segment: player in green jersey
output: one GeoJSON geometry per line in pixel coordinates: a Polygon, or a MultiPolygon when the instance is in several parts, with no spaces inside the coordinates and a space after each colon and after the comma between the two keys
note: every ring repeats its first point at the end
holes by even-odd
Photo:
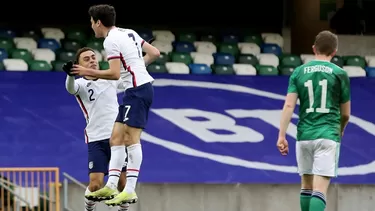
{"type": "Polygon", "coordinates": [[[288,92],[283,109],[277,146],[282,155],[287,155],[289,151],[288,144],[286,137],[286,132],[298,98],[300,100],[299,113],[299,120],[297,128],[297,132],[296,155],[298,167],[298,171],[301,176],[301,186],[300,205],[302,211],[324,211],[326,206],[326,195],[330,179],[337,176],[338,163],[340,143],[346,126],[349,120],[350,112],[350,85],[347,73],[341,68],[330,62],[332,58],[336,53],[338,44],[338,40],[336,35],[328,31],[322,31],[316,37],[313,47],[315,59],[295,69],[289,80],[288,92]]]}

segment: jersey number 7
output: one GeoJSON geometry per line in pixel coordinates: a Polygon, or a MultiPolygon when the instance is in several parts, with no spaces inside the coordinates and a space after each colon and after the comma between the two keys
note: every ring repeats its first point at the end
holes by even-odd
{"type": "Polygon", "coordinates": [[[133,33],[130,33],[128,34],[129,38],[132,38],[137,49],[139,58],[141,58],[141,54],[139,48],[138,49],[138,44],[135,39],[135,37],[133,33]]]}

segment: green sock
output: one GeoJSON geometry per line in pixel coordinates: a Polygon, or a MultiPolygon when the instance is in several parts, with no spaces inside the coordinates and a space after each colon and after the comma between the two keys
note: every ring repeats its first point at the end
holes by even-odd
{"type": "Polygon", "coordinates": [[[309,211],[310,202],[311,196],[306,195],[302,195],[301,193],[300,198],[300,205],[301,211],[309,211]]]}
{"type": "Polygon", "coordinates": [[[310,201],[309,211],[324,211],[326,207],[326,205],[325,198],[323,194],[319,192],[313,192],[313,194],[310,201]]]}

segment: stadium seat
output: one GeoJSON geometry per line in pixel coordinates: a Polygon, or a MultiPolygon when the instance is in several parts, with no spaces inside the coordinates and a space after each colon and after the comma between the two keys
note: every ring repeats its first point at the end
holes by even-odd
{"type": "Polygon", "coordinates": [[[155,47],[161,52],[167,53],[167,54],[173,51],[173,47],[171,43],[170,42],[162,41],[155,41],[151,44],[155,47]]]}
{"type": "Polygon", "coordinates": [[[234,70],[236,75],[256,75],[257,73],[256,69],[253,65],[249,64],[234,64],[233,67],[234,70]]]}
{"type": "Polygon", "coordinates": [[[0,38],[0,48],[5,49],[7,51],[8,51],[14,48],[15,45],[14,44],[13,40],[8,38],[0,38]]]}
{"type": "Polygon", "coordinates": [[[168,72],[166,67],[165,64],[151,64],[148,66],[147,67],[148,72],[153,73],[166,73],[168,72]]]}
{"type": "Polygon", "coordinates": [[[8,54],[6,50],[1,48],[0,49],[0,61],[1,63],[4,59],[8,58],[8,54]]]}
{"type": "Polygon", "coordinates": [[[31,30],[23,32],[22,37],[27,38],[31,38],[35,40],[39,40],[40,36],[40,35],[37,31],[33,30],[31,30]]]}
{"type": "Polygon", "coordinates": [[[47,63],[51,63],[52,61],[56,60],[56,57],[55,52],[54,52],[50,49],[35,49],[31,51],[31,52],[35,60],[43,60],[49,62],[47,63]]]}
{"type": "Polygon", "coordinates": [[[59,42],[63,39],[65,38],[65,34],[63,32],[57,31],[48,31],[44,33],[43,32],[43,37],[47,39],[54,39],[58,42],[59,42]]]}
{"type": "Polygon", "coordinates": [[[55,51],[60,48],[60,46],[59,42],[58,42],[54,39],[47,39],[43,38],[38,40],[38,48],[47,48],[53,50],[51,51],[55,51]]]}
{"type": "Polygon", "coordinates": [[[40,29],[43,34],[45,34],[45,33],[50,31],[55,32],[62,32],[63,34],[63,32],[60,28],[48,27],[43,27],[40,29]]]}
{"type": "Polygon", "coordinates": [[[222,38],[222,43],[233,44],[237,44],[239,41],[239,37],[237,35],[229,34],[227,35],[223,35],[222,38]]]}
{"type": "Polygon", "coordinates": [[[280,56],[282,53],[282,49],[276,44],[268,43],[264,43],[262,46],[262,53],[273,54],[278,55],[276,56],[280,56]]]}
{"type": "Polygon", "coordinates": [[[206,35],[202,35],[200,38],[200,41],[205,42],[215,43],[217,41],[215,36],[211,34],[204,34],[206,35]]]}
{"type": "Polygon", "coordinates": [[[94,49],[96,57],[96,58],[98,62],[103,61],[103,56],[98,50],[94,49]]]}
{"type": "Polygon", "coordinates": [[[263,39],[260,34],[253,34],[251,35],[246,35],[243,40],[243,42],[248,43],[253,43],[259,46],[261,46],[263,43],[263,39]]]}
{"type": "Polygon", "coordinates": [[[249,64],[255,66],[259,63],[259,62],[256,56],[255,56],[251,54],[243,54],[239,55],[238,59],[238,63],[243,64],[249,64]]]}
{"type": "Polygon", "coordinates": [[[64,61],[56,60],[51,62],[53,69],[53,70],[58,71],[63,71],[62,67],[65,62],[64,61]]]}
{"type": "Polygon", "coordinates": [[[26,49],[13,49],[11,52],[10,58],[18,59],[22,59],[23,60],[27,63],[33,59],[33,57],[31,53],[32,52],[30,52],[26,49]]]}
{"type": "Polygon", "coordinates": [[[63,40],[62,43],[63,48],[68,51],[73,51],[75,52],[83,46],[79,43],[80,42],[69,40],[63,40]]]}
{"type": "Polygon", "coordinates": [[[274,44],[278,45],[281,49],[282,47],[283,49],[284,43],[283,37],[279,34],[273,33],[263,33],[262,35],[264,42],[264,43],[269,44],[274,44]]]}
{"type": "Polygon", "coordinates": [[[186,53],[194,52],[195,51],[195,47],[194,47],[193,43],[189,42],[185,42],[180,41],[173,43],[174,49],[175,52],[186,53]]]}
{"type": "Polygon", "coordinates": [[[41,60],[33,60],[29,62],[29,70],[32,71],[50,71],[52,70],[52,66],[47,61],[41,60]]]}
{"type": "Polygon", "coordinates": [[[282,66],[295,67],[293,68],[300,66],[302,63],[302,61],[300,57],[299,56],[290,54],[288,55],[287,56],[286,54],[281,56],[281,62],[280,62],[282,66]]]}
{"type": "Polygon", "coordinates": [[[76,41],[82,43],[85,41],[87,36],[86,35],[82,30],[69,30],[66,34],[66,38],[70,40],[76,41]]]}
{"type": "Polygon", "coordinates": [[[5,67],[2,61],[0,61],[0,71],[6,70],[5,69],[5,67]]]}
{"type": "Polygon", "coordinates": [[[97,39],[93,40],[90,40],[87,44],[86,46],[93,49],[98,50],[100,51],[104,49],[103,44],[104,43],[99,40],[95,40],[97,39]]]}
{"type": "Polygon", "coordinates": [[[375,77],[375,67],[366,67],[365,71],[366,71],[368,77],[375,77]]]}
{"type": "Polygon", "coordinates": [[[74,61],[75,59],[75,52],[67,51],[63,51],[63,50],[57,53],[57,60],[65,61],[66,62],[71,60],[74,61]]]}
{"type": "Polygon", "coordinates": [[[286,66],[279,66],[279,71],[280,75],[284,75],[288,76],[292,74],[295,68],[286,66]]]}
{"type": "Polygon", "coordinates": [[[365,56],[365,61],[366,59],[367,66],[371,67],[375,67],[375,56],[365,56]]]}
{"type": "Polygon", "coordinates": [[[276,69],[279,65],[279,59],[276,55],[272,54],[260,54],[256,57],[258,57],[259,64],[262,65],[267,65],[274,66],[276,69]]]}
{"type": "Polygon", "coordinates": [[[37,43],[33,38],[23,37],[15,37],[13,40],[15,44],[16,48],[25,49],[26,49],[31,52],[32,50],[38,48],[37,43]]]}
{"type": "Polygon", "coordinates": [[[109,63],[106,61],[103,61],[99,62],[99,68],[100,70],[104,70],[109,69],[109,63]]]}
{"type": "Polygon", "coordinates": [[[168,71],[168,73],[173,74],[189,74],[190,72],[189,68],[186,64],[177,62],[167,62],[166,65],[166,67],[168,71]]]}
{"type": "Polygon", "coordinates": [[[240,49],[241,54],[250,54],[257,55],[261,53],[261,49],[257,44],[253,43],[240,43],[238,44],[240,49]]]}
{"type": "Polygon", "coordinates": [[[191,63],[192,63],[192,59],[190,54],[189,53],[185,53],[171,52],[170,54],[171,62],[179,63],[183,63],[187,65],[191,63]]]}
{"type": "Polygon", "coordinates": [[[6,70],[9,71],[27,71],[28,69],[28,65],[24,60],[20,59],[8,58],[9,59],[4,59],[3,62],[4,65],[6,70]]]}
{"type": "Polygon", "coordinates": [[[144,29],[142,30],[137,30],[138,35],[143,39],[143,40],[148,41],[152,38],[153,38],[152,30],[144,29]]]}
{"type": "Polygon", "coordinates": [[[235,74],[235,72],[233,66],[234,65],[219,65],[215,64],[211,66],[211,70],[212,69],[214,74],[221,75],[231,75],[235,74]]]}
{"type": "Polygon", "coordinates": [[[265,76],[274,76],[279,75],[278,69],[275,67],[271,65],[257,65],[257,67],[256,67],[258,75],[265,76]]]}
{"type": "Polygon", "coordinates": [[[358,66],[364,69],[366,66],[366,62],[364,58],[360,56],[346,56],[345,59],[345,66],[358,66]]]}
{"type": "Polygon", "coordinates": [[[237,44],[233,44],[223,43],[219,45],[218,50],[219,53],[223,53],[230,54],[234,56],[237,56],[239,53],[239,49],[237,44]]]}
{"type": "Polygon", "coordinates": [[[155,41],[159,41],[171,43],[174,41],[175,41],[175,36],[171,31],[167,30],[154,30],[153,33],[154,38],[155,36],[155,41]]]}
{"type": "Polygon", "coordinates": [[[193,52],[192,51],[191,55],[193,59],[193,63],[200,64],[205,64],[209,66],[209,67],[214,63],[214,59],[212,55],[212,54],[201,53],[193,52]]]}
{"type": "Polygon", "coordinates": [[[235,57],[233,55],[226,53],[216,53],[213,55],[214,59],[214,63],[218,65],[233,65],[235,62],[235,57]]]}
{"type": "Polygon", "coordinates": [[[347,73],[349,77],[366,77],[366,74],[365,70],[358,66],[343,66],[343,68],[347,73]]]}
{"type": "Polygon", "coordinates": [[[344,65],[344,59],[343,61],[342,57],[335,55],[337,56],[334,56],[331,60],[331,62],[335,64],[340,67],[343,67],[344,65]]]}
{"type": "Polygon", "coordinates": [[[196,41],[197,39],[196,35],[193,33],[180,33],[178,36],[178,41],[186,42],[190,42],[192,43],[196,41]]]}
{"type": "Polygon", "coordinates": [[[188,66],[190,70],[191,73],[194,74],[212,74],[212,70],[211,69],[208,65],[204,64],[189,64],[188,66]]]}
{"type": "Polygon", "coordinates": [[[203,53],[212,54],[217,52],[217,48],[212,42],[206,41],[196,41],[195,43],[194,41],[195,48],[196,46],[196,51],[200,53],[203,53]]]}
{"type": "Polygon", "coordinates": [[[315,55],[313,54],[301,54],[300,57],[301,59],[303,64],[307,63],[315,59],[315,55]]]}
{"type": "Polygon", "coordinates": [[[16,37],[16,33],[12,30],[6,29],[4,30],[0,30],[0,38],[4,38],[11,39],[15,37],[16,37]]]}
{"type": "Polygon", "coordinates": [[[157,60],[152,63],[162,65],[169,61],[169,57],[166,53],[162,52],[160,52],[160,55],[157,60]]]}
{"type": "Polygon", "coordinates": [[[105,50],[103,48],[101,51],[102,58],[103,56],[103,61],[107,61],[107,55],[105,50]]]}

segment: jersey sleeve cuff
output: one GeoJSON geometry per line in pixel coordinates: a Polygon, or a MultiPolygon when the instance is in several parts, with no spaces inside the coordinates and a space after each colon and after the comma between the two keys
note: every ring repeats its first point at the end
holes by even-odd
{"type": "Polygon", "coordinates": [[[119,59],[122,57],[120,56],[110,56],[106,58],[108,59],[107,60],[115,59],[119,59]]]}
{"type": "Polygon", "coordinates": [[[141,43],[141,47],[143,47],[143,45],[145,41],[146,40],[142,40],[141,43]]]}

